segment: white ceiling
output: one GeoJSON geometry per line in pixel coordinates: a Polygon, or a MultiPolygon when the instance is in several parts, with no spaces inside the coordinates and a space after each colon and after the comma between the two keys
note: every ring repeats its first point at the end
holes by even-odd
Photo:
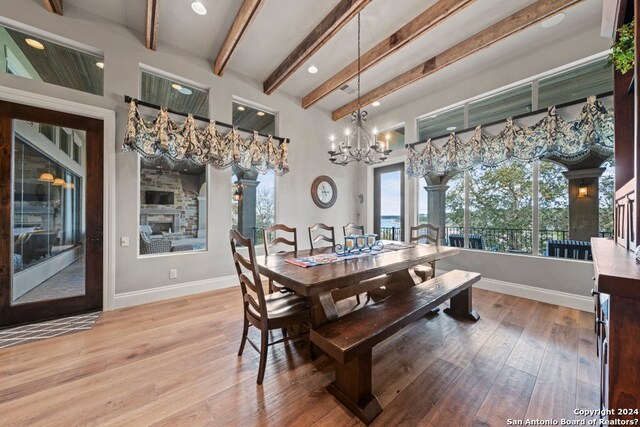
{"type": "MultiPolygon", "coordinates": [[[[266,0],[230,60],[228,68],[261,82],[265,79],[327,13],[337,4],[339,0],[266,0]]],[[[483,64],[514,60],[526,52],[541,49],[561,37],[568,37],[589,28],[598,33],[603,0],[586,0],[567,11],[567,19],[556,27],[544,29],[537,25],[474,55],[382,100],[381,111],[419,97],[421,93],[434,89],[431,82],[443,82],[457,76],[463,78],[483,64]]],[[[362,74],[362,93],[366,92],[530,4],[536,0],[476,0],[475,2],[381,63],[362,74]]],[[[201,0],[209,10],[206,16],[196,15],[190,8],[191,0],[160,0],[159,45],[170,44],[204,58],[213,61],[243,0],[201,0]]],[[[278,89],[301,99],[306,94],[356,58],[356,19],[349,23],[278,89]],[[314,76],[306,71],[312,63],[320,69],[314,76]]],[[[374,0],[362,11],[362,53],[366,51],[437,1],[435,0],[374,0]]],[[[65,0],[65,8],[78,8],[142,33],[144,29],[146,0],[65,0]]],[[[337,91],[316,104],[325,110],[333,110],[353,100],[356,96],[337,91]]]]}

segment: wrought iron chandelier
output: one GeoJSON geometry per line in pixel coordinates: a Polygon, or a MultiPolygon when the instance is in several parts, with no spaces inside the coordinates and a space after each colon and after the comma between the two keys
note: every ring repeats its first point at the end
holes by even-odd
{"type": "Polygon", "coordinates": [[[328,152],[331,162],[343,166],[355,161],[363,161],[368,165],[376,164],[384,162],[392,150],[389,149],[389,135],[387,134],[386,141],[378,141],[375,129],[373,133],[369,132],[365,125],[366,119],[368,115],[367,111],[361,109],[360,105],[361,89],[360,85],[361,73],[361,62],[360,32],[361,28],[360,17],[360,13],[358,13],[357,20],[357,50],[358,54],[357,63],[357,88],[358,110],[351,113],[351,128],[345,132],[345,138],[338,142],[337,151],[335,144],[335,138],[332,134],[330,138],[331,144],[331,151],[328,152]]]}

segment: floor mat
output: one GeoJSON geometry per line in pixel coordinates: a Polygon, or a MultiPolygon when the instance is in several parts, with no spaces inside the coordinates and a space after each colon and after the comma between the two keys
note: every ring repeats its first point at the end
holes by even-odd
{"type": "Polygon", "coordinates": [[[94,312],[48,321],[4,329],[0,329],[0,349],[59,336],[92,329],[102,312],[94,312]]]}

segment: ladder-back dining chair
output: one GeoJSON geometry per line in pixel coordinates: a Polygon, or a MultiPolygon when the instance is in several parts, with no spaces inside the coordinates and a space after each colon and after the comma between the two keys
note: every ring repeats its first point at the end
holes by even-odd
{"type": "MultiPolygon", "coordinates": [[[[285,245],[291,247],[290,251],[297,252],[297,231],[295,227],[290,227],[283,224],[277,224],[263,229],[263,239],[265,251],[265,255],[276,253],[288,252],[284,250],[275,251],[285,245]],[[289,236],[284,238],[282,234],[289,236]]],[[[282,292],[289,292],[286,288],[270,279],[269,280],[269,292],[271,293],[275,290],[282,292]]]]}
{"type": "Polygon", "coordinates": [[[256,262],[255,248],[251,239],[246,238],[235,230],[231,230],[229,234],[232,255],[237,274],[240,282],[243,300],[244,322],[241,341],[238,356],[242,356],[246,341],[260,354],[257,384],[262,384],[264,377],[269,346],[297,338],[307,332],[302,333],[289,337],[286,332],[286,328],[295,325],[304,325],[305,329],[309,331],[310,319],[310,311],[304,298],[293,294],[286,294],[278,293],[265,295],[256,262]],[[259,348],[248,336],[248,330],[252,325],[261,331],[261,338],[259,348]],[[282,329],[283,338],[269,343],[269,330],[282,329]],[[247,247],[248,253],[248,259],[236,250],[237,246],[247,247]]]}
{"type": "MultiPolygon", "coordinates": [[[[420,243],[433,244],[437,246],[439,245],[439,227],[437,227],[427,223],[423,223],[410,227],[410,243],[420,243]]],[[[425,266],[419,266],[414,269],[414,271],[423,281],[435,276],[436,266],[436,261],[431,262],[429,267],[425,266]]]]}
{"type": "Polygon", "coordinates": [[[333,248],[335,245],[335,236],[334,227],[322,223],[318,223],[308,228],[309,236],[309,240],[311,249],[314,249],[318,243],[324,241],[330,243],[333,248]]]}
{"type": "Polygon", "coordinates": [[[345,238],[346,236],[355,235],[361,235],[365,234],[364,230],[364,226],[353,223],[348,223],[347,225],[343,226],[343,231],[345,238]]]}

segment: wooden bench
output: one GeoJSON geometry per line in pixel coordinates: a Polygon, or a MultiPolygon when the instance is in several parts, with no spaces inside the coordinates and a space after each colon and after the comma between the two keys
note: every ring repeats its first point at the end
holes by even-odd
{"type": "Polygon", "coordinates": [[[445,313],[455,316],[475,320],[479,319],[478,314],[473,311],[471,286],[480,279],[480,274],[457,270],[453,270],[391,296],[384,300],[348,314],[338,319],[311,330],[310,335],[311,341],[335,361],[335,381],[327,387],[328,391],[364,422],[368,424],[383,410],[372,390],[372,348],[411,323],[422,317],[441,304],[450,299],[450,308],[444,309],[445,313]]]}

